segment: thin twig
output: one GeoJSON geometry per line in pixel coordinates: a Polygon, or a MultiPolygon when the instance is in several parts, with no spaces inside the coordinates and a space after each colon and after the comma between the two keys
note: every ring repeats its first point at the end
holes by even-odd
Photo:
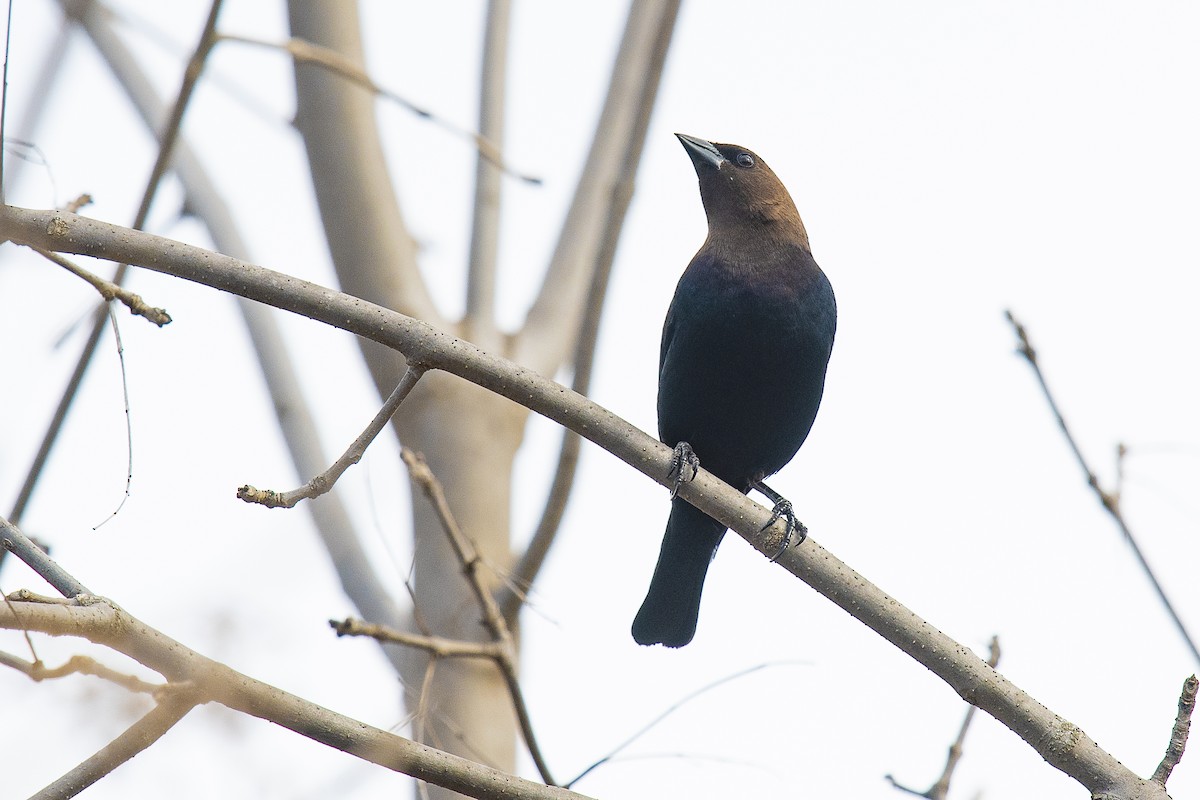
{"type": "Polygon", "coordinates": [[[527,183],[538,185],[542,183],[541,178],[516,171],[505,163],[499,148],[492,141],[480,134],[456,125],[379,84],[357,65],[336,51],[299,38],[291,38],[283,42],[274,42],[241,35],[220,34],[218,38],[222,40],[287,52],[296,62],[316,64],[360,85],[383,98],[400,106],[421,118],[426,119],[448,131],[473,142],[481,155],[506,173],[527,183]]]}
{"type": "MultiPolygon", "coordinates": [[[[185,70],[177,98],[161,134],[158,153],[131,228],[140,230],[144,225],[178,137],[183,117],[209,54],[216,41],[216,22],[223,0],[213,0],[197,46],[185,70]]],[[[51,451],[58,437],[100,340],[105,322],[105,310],[101,308],[96,312],[91,331],[29,470],[9,516],[14,523],[19,523],[42,473],[51,451]]],[[[118,285],[122,283],[128,270],[128,264],[119,264],[111,281],[118,285]]],[[[85,9],[68,5],[66,9],[69,14],[82,13],[85,9]]]]}
{"type": "Polygon", "coordinates": [[[103,664],[88,656],[74,655],[58,667],[50,668],[40,661],[29,662],[7,653],[0,652],[0,663],[23,673],[35,682],[61,678],[71,675],[88,675],[106,680],[131,692],[156,695],[167,685],[159,683],[151,683],[132,675],[121,673],[103,664]]]}
{"type": "Polygon", "coordinates": [[[1183,755],[1189,734],[1191,718],[1194,711],[1200,682],[1194,674],[1185,679],[1178,704],[1177,718],[1174,723],[1166,753],[1150,779],[1164,787],[1173,770],[1179,763],[1183,755]]]}
{"type": "Polygon", "coordinates": [[[1097,476],[1088,463],[1071,433],[1055,399],[1048,386],[1039,364],[1037,355],[1022,324],[1017,321],[1011,311],[1007,309],[1005,316],[1014,329],[1019,341],[1018,352],[1025,357],[1032,367],[1038,382],[1057,422],[1086,477],[1088,485],[1093,489],[1102,505],[1109,513],[1128,542],[1142,569],[1151,583],[1161,602],[1195,659],[1200,663],[1200,651],[1149,564],[1134,537],[1120,509],[1118,493],[1106,492],[1101,486],[1097,476]]]}
{"type": "Polygon", "coordinates": [[[347,469],[360,461],[367,449],[398,409],[424,373],[423,369],[411,363],[398,384],[369,424],[344,453],[328,469],[311,479],[302,487],[282,493],[267,489],[262,490],[246,484],[237,490],[237,497],[245,502],[263,505],[269,508],[291,508],[304,499],[312,499],[328,492],[347,469]]]}
{"type": "Polygon", "coordinates": [[[503,657],[503,648],[497,642],[475,642],[458,640],[429,635],[420,635],[398,630],[385,625],[370,623],[352,618],[328,621],[338,636],[360,636],[372,638],[382,642],[394,643],[427,651],[435,657],[451,657],[482,658],[497,660],[503,657]]]}
{"type": "Polygon", "coordinates": [[[7,96],[11,37],[13,0],[9,0],[7,7],[6,29],[4,47],[4,61],[2,78],[0,84],[0,205],[6,202],[4,186],[4,144],[6,140],[7,96]]]}
{"type": "Polygon", "coordinates": [[[804,662],[794,662],[781,661],[761,663],[720,678],[689,693],[673,703],[599,759],[592,763],[563,786],[570,788],[595,769],[612,760],[623,750],[635,742],[669,716],[688,703],[720,686],[770,667],[797,664],[804,662]]]}
{"type": "MultiPolygon", "coordinates": [[[[921,792],[901,784],[890,774],[883,776],[893,787],[903,792],[932,800],[943,800],[947,797],[952,776],[961,758],[966,735],[977,708],[969,703],[966,714],[956,740],[950,746],[946,765],[941,776],[928,790],[921,792]]],[[[993,635],[989,647],[988,665],[994,669],[998,666],[1001,654],[998,637],[993,635]]]]}
{"type": "Polygon", "coordinates": [[[154,708],[106,746],[46,787],[32,796],[30,800],[59,800],[75,796],[156,742],[187,714],[200,701],[195,692],[190,690],[170,691],[154,708]]]}
{"type": "Polygon", "coordinates": [[[58,254],[38,248],[34,248],[40,255],[65,269],[93,286],[100,294],[104,301],[118,300],[128,308],[132,314],[141,316],[160,327],[169,324],[172,320],[169,314],[163,309],[147,305],[139,295],[126,289],[91,272],[58,254]]]}
{"type": "Polygon", "coordinates": [[[516,666],[516,644],[510,629],[484,579],[480,569],[482,562],[474,545],[461,530],[449,507],[441,485],[420,454],[402,446],[401,456],[409,471],[412,480],[422,491],[433,507],[482,609],[484,623],[502,650],[496,662],[507,685],[526,745],[542,778],[547,784],[556,785],[535,737],[530,716],[519,683],[516,666]]]}

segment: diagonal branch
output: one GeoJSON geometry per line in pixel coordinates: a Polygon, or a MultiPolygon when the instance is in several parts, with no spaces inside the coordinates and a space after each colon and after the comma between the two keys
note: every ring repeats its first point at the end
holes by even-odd
{"type": "MultiPolygon", "coordinates": [[[[465,325],[466,337],[488,350],[499,350],[499,333],[496,326],[494,309],[499,240],[502,180],[498,167],[480,149],[476,166],[475,195],[469,255],[465,325]]],[[[509,23],[511,12],[511,0],[489,0],[486,19],[480,81],[479,131],[481,136],[500,146],[504,135],[505,87],[509,23]]]]}
{"type": "Polygon", "coordinates": [[[401,457],[408,468],[412,479],[430,501],[473,590],[483,612],[484,623],[499,646],[499,651],[495,661],[506,683],[528,750],[544,781],[549,784],[555,784],[534,733],[531,719],[518,678],[516,663],[516,642],[506,621],[480,572],[482,562],[477,549],[460,528],[451,511],[441,484],[420,455],[402,447],[401,457]]]}
{"type": "Polygon", "coordinates": [[[45,788],[31,796],[31,800],[57,800],[74,797],[158,741],[198,703],[190,689],[167,690],[166,696],[151,710],[110,743],[45,788]]]}
{"type": "Polygon", "coordinates": [[[368,425],[343,454],[327,469],[315,476],[300,488],[282,493],[270,490],[260,490],[248,485],[239,488],[237,493],[238,499],[272,508],[291,508],[304,499],[313,499],[329,492],[343,473],[351,466],[359,462],[369,446],[396,412],[422,375],[425,370],[411,363],[401,380],[368,425]]]}
{"type": "Polygon", "coordinates": [[[291,56],[296,62],[321,66],[369,90],[375,94],[456,135],[471,140],[474,144],[481,158],[499,170],[527,183],[540,184],[542,180],[534,176],[522,174],[508,166],[503,158],[498,139],[494,139],[484,131],[477,133],[460,127],[413,103],[397,93],[384,87],[371,78],[363,68],[335,50],[298,38],[294,38],[278,43],[241,35],[221,34],[219,40],[282,51],[291,56]]]}
{"type": "Polygon", "coordinates": [[[504,651],[501,645],[495,642],[474,642],[429,635],[415,634],[381,625],[363,622],[352,618],[343,620],[329,620],[330,625],[339,637],[346,636],[361,636],[423,650],[435,657],[458,658],[480,658],[495,660],[501,657],[504,651]]]}
{"type": "MultiPolygon", "coordinates": [[[[183,118],[205,63],[215,41],[215,25],[223,0],[213,0],[206,22],[195,50],[187,65],[175,103],[159,136],[159,150],[132,226],[135,230],[144,226],[161,180],[169,164],[183,118]]],[[[94,315],[92,327],[75,368],[36,455],[9,516],[15,522],[19,522],[31,497],[80,387],[84,376],[99,343],[106,320],[106,311],[102,306],[94,315]]],[[[123,282],[128,266],[121,262],[111,282],[119,285],[123,282]]],[[[69,14],[76,13],[76,5],[64,2],[64,10],[69,14]]]]}
{"type": "Polygon", "coordinates": [[[1130,546],[1140,566],[1150,582],[1160,601],[1195,659],[1200,663],[1200,651],[1145,557],[1126,521],[1121,510],[1118,496],[1103,489],[1097,476],[1085,458],[1071,432],[1055,399],[1048,386],[1038,360],[1037,354],[1030,341],[1023,325],[1016,320],[1011,311],[1006,311],[1006,317],[1014,329],[1019,341],[1018,351],[1029,363],[1056,420],[1079,464],[1086,476],[1088,485],[1093,489],[1102,505],[1111,516],[1130,546]]]}
{"type": "MultiPolygon", "coordinates": [[[[245,322],[297,475],[315,475],[329,463],[321,445],[314,417],[307,403],[284,339],[271,309],[239,297],[238,308],[245,322]]],[[[348,510],[336,490],[306,505],[346,594],[366,619],[402,625],[403,615],[376,572],[366,554],[348,510]]],[[[169,112],[149,79],[110,24],[109,16],[99,2],[88,2],[84,8],[75,7],[78,21],[149,129],[158,130],[169,112]]],[[[229,208],[205,168],[182,136],[175,144],[172,170],[185,187],[187,208],[204,222],[219,251],[249,261],[249,248],[229,208]]],[[[399,649],[387,647],[384,652],[398,669],[399,649]]]]}
{"type": "Polygon", "coordinates": [[[36,251],[45,258],[62,267],[91,285],[98,291],[105,302],[117,300],[126,306],[132,314],[141,316],[160,327],[170,323],[172,317],[163,309],[150,306],[137,294],[99,276],[55,253],[40,249],[36,251]]]}
{"type": "Polygon", "coordinates": [[[634,179],[680,4],[679,0],[633,0],[591,147],[543,284],[510,351],[512,359],[548,376],[556,372],[563,364],[578,338],[585,306],[584,297],[607,239],[621,230],[626,203],[622,198],[634,179]]]}
{"type": "MultiPolygon", "coordinates": [[[[488,800],[511,800],[515,795],[532,800],[586,800],[585,796],[555,787],[544,786],[418,743],[349,718],[254,679],[202,655],[149,626],[106,599],[88,595],[67,604],[17,601],[0,606],[0,628],[43,632],[52,635],[79,636],[132,657],[175,683],[188,683],[194,694],[188,695],[191,703],[216,702],[234,710],[277,724],[313,740],[381,766],[477,798],[488,800]]],[[[163,711],[162,722],[170,717],[163,711]]]]}
{"type": "MultiPolygon", "coordinates": [[[[416,244],[405,225],[384,154],[376,119],[374,93],[360,84],[316,64],[296,63],[294,71],[297,95],[296,125],[306,147],[312,181],[332,259],[342,291],[446,328],[448,324],[439,313],[419,271],[416,244]]],[[[357,3],[340,0],[291,0],[287,6],[292,35],[338,54],[361,71],[364,59],[357,3]]],[[[403,370],[397,354],[377,348],[367,348],[367,361],[381,396],[390,389],[403,370]]]]}
{"type": "MultiPolygon", "coordinates": [[[[397,350],[426,367],[448,371],[573,429],[666,488],[672,450],[606,409],[527,368],[488,353],[426,324],[352,296],[186,244],[57,211],[36,211],[0,206],[0,240],[128,262],[264,302],[351,332],[397,350]]],[[[787,549],[776,562],[949,684],[961,697],[995,717],[1033,747],[1048,763],[1074,778],[1092,793],[1112,798],[1165,799],[1165,792],[1131,772],[1074,725],[1050,711],[970,652],[850,568],[809,537],[802,546],[787,549]]],[[[768,558],[778,553],[786,525],[781,521],[768,525],[772,512],[702,469],[678,491],[687,502],[732,529],[768,558]]]]}
{"type": "Polygon", "coordinates": [[[1172,772],[1182,758],[1190,730],[1191,719],[1196,705],[1197,694],[1200,684],[1196,676],[1192,675],[1185,680],[1178,703],[1177,717],[1173,727],[1166,753],[1150,779],[1164,787],[1172,772]]]}
{"type": "MultiPolygon", "coordinates": [[[[604,217],[590,281],[574,343],[572,366],[572,389],[579,394],[588,395],[600,325],[610,276],[625,216],[633,195],[634,181],[658,86],[657,77],[647,77],[635,104],[636,116],[633,128],[642,132],[624,153],[604,217]]],[[[579,434],[565,428],[554,474],[543,511],[533,535],[499,598],[505,615],[510,622],[515,622],[526,592],[532,585],[545,562],[565,514],[578,464],[581,446],[579,434]]],[[[661,72],[678,8],[676,3],[662,18],[651,67],[656,76],[661,72]]]]}
{"type": "MultiPolygon", "coordinates": [[[[966,736],[977,709],[974,705],[969,705],[956,739],[950,746],[946,764],[942,774],[928,790],[921,792],[898,783],[892,775],[886,775],[885,779],[897,790],[929,800],[946,800],[953,774],[962,756],[966,736]]],[[[994,636],[990,642],[988,663],[993,669],[997,667],[1001,655],[998,637],[994,636]]]]}

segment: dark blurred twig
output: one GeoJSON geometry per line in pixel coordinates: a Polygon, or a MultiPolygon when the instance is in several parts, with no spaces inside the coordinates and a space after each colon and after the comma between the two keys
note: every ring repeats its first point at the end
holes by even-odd
{"type": "Polygon", "coordinates": [[[1039,364],[1037,354],[1030,341],[1024,326],[1016,320],[1011,311],[1005,311],[1006,317],[1012,326],[1019,340],[1018,352],[1029,362],[1062,432],[1086,476],[1088,485],[1094,490],[1102,505],[1112,517],[1132,549],[1142,569],[1150,581],[1160,600],[1196,661],[1200,663],[1200,651],[1174,608],[1136,541],[1121,511],[1118,493],[1105,491],[1095,473],[1085,458],[1071,433],[1055,399],[1049,389],[1039,364]]]}

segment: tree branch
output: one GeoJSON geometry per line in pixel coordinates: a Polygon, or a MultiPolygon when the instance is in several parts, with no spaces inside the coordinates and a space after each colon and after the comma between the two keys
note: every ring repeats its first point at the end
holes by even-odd
{"type": "Polygon", "coordinates": [[[1195,707],[1200,682],[1194,674],[1185,680],[1178,703],[1177,717],[1173,727],[1166,753],[1150,780],[1164,787],[1172,772],[1182,758],[1189,734],[1191,720],[1195,707]]]}
{"type": "Polygon", "coordinates": [[[300,38],[292,38],[282,42],[273,42],[242,35],[220,34],[218,40],[276,50],[286,53],[296,62],[317,65],[358,84],[384,99],[395,104],[457,136],[471,140],[481,158],[499,170],[527,183],[536,185],[543,182],[538,177],[521,173],[509,166],[504,160],[498,139],[493,139],[485,132],[478,133],[459,127],[376,82],[364,69],[337,51],[300,38]]]}
{"type": "MultiPolygon", "coordinates": [[[[240,297],[237,305],[247,328],[296,472],[300,476],[318,474],[329,462],[323,450],[317,428],[272,309],[240,297]]],[[[360,542],[354,523],[336,490],[306,505],[345,592],[363,617],[375,621],[401,625],[403,614],[378,577],[360,542]]],[[[160,130],[168,112],[149,79],[110,24],[109,16],[99,2],[88,2],[84,7],[70,6],[80,27],[85,31],[150,131],[160,130]]],[[[221,252],[249,261],[249,248],[230,210],[206,170],[185,139],[180,137],[175,144],[172,168],[186,190],[186,207],[201,219],[221,252]]],[[[387,647],[384,653],[398,669],[399,648],[387,647]]],[[[66,10],[69,0],[59,0],[66,10]]]]}
{"type": "Polygon", "coordinates": [[[196,705],[197,701],[190,689],[168,691],[166,697],[119,736],[92,756],[31,797],[31,800],[61,800],[74,797],[159,740],[196,705]]]}
{"type": "Polygon", "coordinates": [[[1054,416],[1067,442],[1086,476],[1088,485],[1094,490],[1101,504],[1112,517],[1131,548],[1140,566],[1149,580],[1159,599],[1196,661],[1200,663],[1200,651],[1165,592],[1134,537],[1120,509],[1119,496],[1116,492],[1107,492],[1101,487],[1099,479],[1088,463],[1071,432],[1041,370],[1037,355],[1022,324],[1018,322],[1010,310],[1006,310],[1005,314],[1019,340],[1018,352],[1026,359],[1033,369],[1038,382],[1054,416]]]}
{"type": "MultiPolygon", "coordinates": [[[[465,325],[466,337],[488,350],[499,351],[501,343],[495,320],[495,291],[499,241],[502,181],[500,171],[481,149],[477,157],[474,207],[469,255],[465,325]]],[[[502,144],[504,130],[505,92],[509,22],[511,11],[511,0],[489,0],[481,63],[479,123],[480,136],[494,143],[497,148],[502,144]]]]}
{"type": "Polygon", "coordinates": [[[515,792],[530,800],[587,800],[579,794],[525,780],[361,723],[247,676],[203,656],[144,623],[106,599],[85,594],[69,604],[16,601],[0,606],[0,628],[43,632],[52,635],[79,636],[127,655],[176,683],[189,682],[195,693],[190,699],[197,703],[216,702],[229,708],[277,724],[313,740],[381,766],[477,798],[488,800],[512,800],[515,792]]]}
{"type": "Polygon", "coordinates": [[[624,217],[621,187],[634,179],[679,7],[679,0],[633,0],[591,147],[541,289],[511,347],[511,358],[545,375],[553,375],[571,352],[580,333],[585,294],[607,238],[620,230],[624,217]]]}
{"type": "MultiPolygon", "coordinates": [[[[892,775],[886,775],[885,779],[891,783],[893,787],[903,792],[932,800],[945,800],[948,794],[951,780],[962,755],[966,735],[975,714],[976,706],[969,705],[956,740],[950,746],[946,764],[942,774],[928,790],[921,792],[900,784],[892,775]]],[[[993,669],[997,667],[1001,655],[998,637],[994,636],[990,642],[988,664],[993,669]]]]}
{"type": "Polygon", "coordinates": [[[170,323],[172,317],[163,309],[150,306],[137,294],[99,276],[55,253],[34,248],[39,254],[90,284],[97,290],[105,302],[117,300],[126,306],[132,314],[141,316],[160,327],[170,323]]]}
{"type": "Polygon", "coordinates": [[[417,383],[424,371],[411,363],[401,380],[368,425],[343,454],[326,470],[315,476],[299,489],[281,493],[270,490],[260,490],[248,485],[238,488],[237,496],[241,500],[274,508],[291,508],[304,499],[313,499],[330,491],[336,482],[347,469],[361,460],[367,448],[379,434],[417,383]]]}
{"type": "Polygon", "coordinates": [[[408,468],[413,482],[417,484],[433,506],[455,554],[461,564],[483,613],[483,622],[499,646],[495,661],[506,683],[528,749],[543,780],[549,784],[555,784],[534,733],[531,719],[518,678],[516,663],[516,642],[507,623],[480,572],[482,562],[477,549],[462,531],[453,516],[441,485],[421,456],[407,448],[401,448],[401,457],[408,468]]]}
{"type": "Polygon", "coordinates": [[[364,622],[349,618],[344,620],[330,620],[329,623],[339,637],[346,636],[361,636],[423,650],[436,657],[461,658],[480,658],[495,660],[500,657],[503,649],[498,643],[465,641],[436,636],[413,634],[386,626],[364,622]]]}
{"type": "MultiPolygon", "coordinates": [[[[672,450],[614,414],[533,371],[490,354],[418,320],[305,281],[178,242],[61,212],[33,211],[8,206],[0,209],[0,239],[49,249],[127,261],[295,312],[394,348],[426,368],[446,370],[573,429],[666,488],[672,450]]],[[[947,682],[961,697],[995,717],[1025,740],[1049,763],[1077,780],[1098,798],[1166,798],[1162,787],[1136,776],[1074,725],[1052,713],[963,647],[828,553],[811,536],[803,545],[788,549],[776,562],[947,682]]],[[[768,559],[777,553],[785,533],[781,520],[762,530],[771,518],[770,511],[701,469],[696,478],[680,487],[679,496],[739,534],[768,559]]]]}
{"type": "MultiPolygon", "coordinates": [[[[331,72],[326,65],[297,62],[294,70],[297,95],[296,124],[306,148],[313,185],[330,251],[341,287],[346,292],[444,327],[449,324],[438,312],[418,269],[416,244],[405,225],[384,154],[376,122],[374,93],[354,80],[331,72]]],[[[292,35],[334,52],[361,72],[364,61],[357,3],[343,0],[293,0],[287,4],[292,35]]],[[[395,353],[371,349],[367,359],[381,395],[389,390],[402,370],[395,353]]]]}
{"type": "MultiPolygon", "coordinates": [[[[157,156],[132,225],[136,230],[143,227],[160,183],[169,163],[184,115],[215,39],[215,25],[223,0],[213,0],[207,19],[194,52],[187,65],[176,100],[158,137],[160,143],[157,156]]],[[[94,316],[91,331],[46,432],[9,516],[15,524],[19,522],[31,497],[68,414],[101,337],[106,320],[106,313],[103,307],[94,316]]],[[[67,15],[95,13],[88,3],[79,9],[79,4],[60,0],[67,15]]],[[[127,264],[119,262],[111,282],[120,285],[127,271],[127,264]]]]}

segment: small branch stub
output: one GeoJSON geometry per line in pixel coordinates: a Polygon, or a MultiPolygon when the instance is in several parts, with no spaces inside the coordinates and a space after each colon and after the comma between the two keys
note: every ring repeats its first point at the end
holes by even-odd
{"type": "Polygon", "coordinates": [[[1197,693],[1200,683],[1195,674],[1185,679],[1179,701],[1177,717],[1173,727],[1168,747],[1163,759],[1150,779],[1165,788],[1166,782],[1174,768],[1180,761],[1183,755],[1189,734],[1191,718],[1195,708],[1197,693]]]}

